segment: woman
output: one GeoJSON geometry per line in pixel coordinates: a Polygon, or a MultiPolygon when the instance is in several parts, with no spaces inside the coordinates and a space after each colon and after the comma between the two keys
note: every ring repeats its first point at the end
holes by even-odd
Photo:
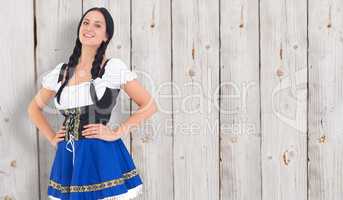
{"type": "Polygon", "coordinates": [[[91,8],[81,17],[78,27],[76,44],[67,64],[61,63],[43,77],[42,82],[43,86],[28,107],[29,117],[49,141],[57,149],[52,165],[48,189],[48,196],[52,199],[94,200],[103,199],[132,199],[142,192],[142,181],[132,159],[121,138],[132,127],[138,125],[157,111],[155,101],[136,79],[136,73],[129,70],[125,63],[118,58],[105,59],[105,51],[113,35],[113,20],[109,12],[104,8],[91,8]],[[106,125],[109,120],[111,112],[116,104],[116,99],[121,89],[125,91],[141,108],[117,128],[113,130],[106,125]],[[55,133],[44,117],[42,110],[53,96],[56,107],[65,118],[61,129],[55,133]]]}

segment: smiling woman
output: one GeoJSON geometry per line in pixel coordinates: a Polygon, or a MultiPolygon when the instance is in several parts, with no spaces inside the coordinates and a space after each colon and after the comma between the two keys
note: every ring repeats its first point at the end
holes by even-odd
{"type": "MultiPolygon", "coordinates": [[[[103,38],[105,38],[105,40],[109,40],[108,39],[105,33],[106,33],[106,25],[104,22],[103,15],[97,13],[99,12],[90,12],[88,16],[83,19],[80,29],[79,34],[80,40],[82,44],[87,45],[96,45],[102,42],[103,38]]],[[[113,31],[112,29],[112,33],[113,35],[113,31]]]]}
{"type": "Polygon", "coordinates": [[[139,171],[136,167],[131,156],[121,138],[123,134],[129,131],[130,127],[136,126],[149,117],[157,110],[155,102],[150,95],[137,80],[137,74],[129,69],[125,63],[119,58],[112,58],[106,59],[104,55],[109,42],[113,35],[113,21],[109,12],[104,8],[92,8],[83,15],[79,23],[76,44],[68,63],[59,63],[56,67],[43,77],[42,82],[43,86],[29,106],[28,111],[31,119],[56,149],[56,153],[51,170],[47,194],[51,199],[60,200],[72,199],[77,200],[92,199],[99,200],[120,199],[124,200],[133,198],[142,192],[143,183],[139,171]],[[114,131],[107,126],[119,93],[123,89],[141,108],[131,116],[114,131]],[[56,107],[65,118],[61,130],[54,132],[43,117],[42,109],[53,95],[55,95],[54,102],[56,107]]]}

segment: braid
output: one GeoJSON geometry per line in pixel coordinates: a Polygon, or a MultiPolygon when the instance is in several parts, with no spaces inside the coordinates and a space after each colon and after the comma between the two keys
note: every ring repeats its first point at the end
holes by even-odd
{"type": "Polygon", "coordinates": [[[106,42],[102,42],[100,46],[97,50],[95,57],[92,64],[91,75],[92,73],[92,79],[94,79],[98,76],[100,69],[100,67],[102,63],[108,43],[106,42]]]}
{"type": "Polygon", "coordinates": [[[67,65],[67,73],[64,81],[59,89],[56,94],[57,98],[57,102],[60,103],[60,95],[63,89],[67,84],[70,78],[74,74],[77,63],[78,65],[80,54],[81,56],[81,49],[82,45],[78,37],[76,41],[76,42],[72,55],[70,56],[69,61],[67,65]]]}
{"type": "Polygon", "coordinates": [[[102,13],[105,19],[106,25],[106,33],[108,37],[107,41],[105,42],[103,41],[98,48],[92,64],[91,75],[92,75],[92,79],[95,79],[98,75],[101,69],[100,69],[108,44],[113,36],[114,30],[114,25],[112,17],[110,13],[106,8],[102,7],[93,7],[85,12],[81,18],[81,19],[78,25],[76,43],[72,54],[69,59],[66,70],[67,72],[65,79],[55,96],[57,97],[57,102],[60,103],[60,96],[63,89],[67,84],[69,80],[75,72],[76,66],[79,62],[79,59],[81,55],[82,46],[81,42],[79,38],[80,28],[83,19],[87,13],[94,10],[98,11],[102,13]]]}

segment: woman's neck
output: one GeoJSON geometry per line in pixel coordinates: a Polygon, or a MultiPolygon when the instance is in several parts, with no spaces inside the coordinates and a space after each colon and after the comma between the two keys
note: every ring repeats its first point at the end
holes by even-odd
{"type": "Polygon", "coordinates": [[[88,46],[83,45],[82,48],[80,57],[79,64],[81,68],[88,68],[90,69],[94,60],[96,54],[97,48],[98,47],[88,46]]]}

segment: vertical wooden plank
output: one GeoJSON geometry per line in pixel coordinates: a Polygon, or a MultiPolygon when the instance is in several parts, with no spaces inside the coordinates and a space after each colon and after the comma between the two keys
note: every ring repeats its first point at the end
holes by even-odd
{"type": "Polygon", "coordinates": [[[90,0],[82,0],[83,4],[82,2],[83,13],[84,13],[89,9],[93,7],[104,7],[108,9],[109,9],[109,3],[112,1],[108,0],[96,0],[98,1],[90,0]]]}
{"type": "Polygon", "coordinates": [[[343,113],[343,95],[342,91],[343,85],[343,62],[342,58],[343,48],[343,39],[342,35],[343,19],[343,2],[338,0],[327,0],[323,1],[313,0],[309,2],[309,25],[308,29],[309,39],[309,87],[310,91],[309,100],[309,180],[309,200],[340,200],[343,196],[343,161],[342,157],[343,153],[343,137],[342,133],[343,129],[342,117],[343,113]]]}
{"type": "Polygon", "coordinates": [[[261,200],[261,187],[260,144],[261,137],[260,132],[260,112],[259,71],[259,29],[258,0],[249,1],[241,0],[221,1],[221,57],[221,94],[220,103],[221,151],[221,199],[240,200],[261,200]]]}
{"type": "Polygon", "coordinates": [[[1,36],[1,48],[0,53],[1,57],[0,64],[2,74],[0,88],[2,94],[0,100],[0,166],[0,199],[38,199],[38,195],[39,187],[38,183],[37,148],[36,131],[27,115],[27,107],[34,95],[34,83],[35,79],[34,70],[34,28],[33,19],[34,7],[32,1],[23,1],[16,0],[12,1],[2,2],[0,10],[0,22],[2,27],[1,36]]]}
{"type": "Polygon", "coordinates": [[[283,1],[265,0],[260,2],[260,6],[261,56],[261,95],[262,145],[262,199],[271,199],[275,200],[282,199],[307,199],[307,140],[306,131],[307,119],[306,115],[307,77],[307,22],[306,18],[307,8],[307,4],[306,0],[291,0],[283,1]]]}
{"type": "MultiPolygon", "coordinates": [[[[64,0],[52,1],[36,0],[36,7],[37,29],[37,52],[36,50],[38,81],[38,86],[41,87],[41,80],[42,76],[56,66],[58,63],[63,62],[67,63],[70,56],[73,50],[77,36],[77,26],[82,13],[81,14],[82,8],[81,0],[77,1],[70,1],[64,0]]],[[[51,169],[52,161],[54,157],[55,151],[45,137],[41,136],[39,138],[40,159],[39,163],[40,167],[41,199],[47,199],[47,188],[51,169]]],[[[50,123],[56,131],[59,130],[62,123],[63,117],[57,112],[52,100],[44,110],[44,114],[48,119],[50,123]]]]}
{"type": "MultiPolygon", "coordinates": [[[[114,0],[111,1],[107,0],[96,1],[90,0],[83,0],[83,14],[89,9],[93,7],[105,7],[111,13],[114,23],[114,34],[112,38],[106,51],[106,57],[111,58],[119,58],[125,62],[130,68],[130,5],[130,1],[126,1],[114,0]]],[[[117,126],[129,117],[130,113],[130,102],[128,97],[125,92],[121,92],[118,98],[117,103],[112,113],[110,121],[108,125],[113,128],[117,126]]],[[[130,149],[131,143],[129,134],[122,136],[122,138],[129,151],[130,149]]]]}
{"type": "MultiPolygon", "coordinates": [[[[144,1],[138,0],[133,0],[131,13],[132,17],[132,68],[138,72],[139,80],[155,99],[159,106],[160,112],[156,113],[136,130],[132,131],[132,152],[137,161],[138,168],[141,169],[144,187],[144,192],[142,198],[147,200],[154,199],[158,199],[173,200],[173,162],[172,141],[173,143],[171,124],[172,101],[171,94],[171,34],[170,1],[156,0],[148,0],[144,1]]],[[[137,108],[136,104],[133,103],[133,113],[137,108]]]]}
{"type": "Polygon", "coordinates": [[[219,85],[219,18],[218,14],[219,10],[219,5],[217,1],[193,0],[189,1],[173,0],[172,3],[173,65],[173,80],[175,84],[173,91],[174,98],[173,102],[174,122],[174,172],[175,200],[192,199],[203,200],[208,199],[219,200],[219,146],[218,121],[219,111],[217,105],[219,96],[217,92],[219,85]]]}

